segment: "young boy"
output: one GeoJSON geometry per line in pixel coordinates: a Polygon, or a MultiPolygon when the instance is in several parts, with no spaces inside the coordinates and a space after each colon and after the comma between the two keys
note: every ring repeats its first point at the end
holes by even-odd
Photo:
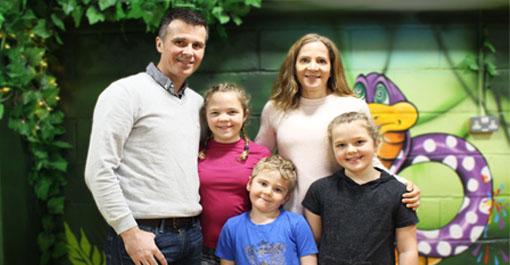
{"type": "Polygon", "coordinates": [[[220,258],[222,265],[238,264],[242,265],[277,264],[308,264],[317,264],[316,255],[318,251],[310,227],[301,215],[285,211],[281,206],[287,201],[296,184],[296,170],[292,162],[278,155],[274,155],[260,160],[255,167],[248,183],[247,188],[252,206],[251,210],[235,217],[230,218],[222,229],[216,251],[216,255],[220,258]]]}
{"type": "Polygon", "coordinates": [[[394,178],[384,171],[374,168],[373,160],[376,155],[378,140],[377,128],[365,114],[356,112],[349,112],[336,117],[330,124],[328,128],[328,137],[336,160],[343,169],[330,176],[318,180],[311,185],[302,203],[305,208],[305,215],[320,246],[319,259],[319,264],[330,265],[348,265],[352,264],[367,265],[395,265],[394,242],[397,241],[397,245],[399,265],[418,265],[418,255],[416,237],[416,224],[418,220],[415,213],[401,202],[401,196],[405,191],[405,186],[394,178]]]}

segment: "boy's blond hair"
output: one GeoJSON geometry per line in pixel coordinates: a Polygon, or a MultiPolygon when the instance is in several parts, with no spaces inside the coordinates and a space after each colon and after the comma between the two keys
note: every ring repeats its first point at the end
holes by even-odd
{"type": "Polygon", "coordinates": [[[258,162],[253,170],[251,175],[250,182],[262,171],[269,171],[278,172],[281,178],[287,182],[288,193],[290,194],[294,189],[296,185],[297,179],[297,174],[295,165],[289,160],[281,156],[276,154],[262,159],[258,162]]]}
{"type": "Polygon", "coordinates": [[[334,118],[330,123],[327,130],[328,140],[331,148],[333,139],[332,138],[332,132],[335,127],[341,124],[349,123],[360,120],[366,123],[363,126],[367,131],[369,135],[377,146],[380,142],[380,137],[379,132],[377,127],[371,119],[365,114],[361,112],[348,112],[340,115],[334,118]]]}

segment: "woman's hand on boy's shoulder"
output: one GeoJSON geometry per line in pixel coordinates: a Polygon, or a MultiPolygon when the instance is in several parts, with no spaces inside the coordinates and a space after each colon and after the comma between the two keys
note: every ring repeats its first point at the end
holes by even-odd
{"type": "Polygon", "coordinates": [[[403,199],[402,198],[402,203],[406,204],[406,207],[415,210],[420,206],[421,195],[421,189],[412,182],[408,180],[407,181],[406,186],[406,190],[407,192],[402,195],[403,199]]]}

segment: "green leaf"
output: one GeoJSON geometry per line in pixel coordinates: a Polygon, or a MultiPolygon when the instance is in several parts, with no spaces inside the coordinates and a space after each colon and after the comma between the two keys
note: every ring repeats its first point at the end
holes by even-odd
{"type": "Polygon", "coordinates": [[[496,50],[494,46],[490,41],[486,39],[485,41],[484,39],[483,46],[486,48],[491,52],[494,53],[496,52],[496,50]]]}
{"type": "Polygon", "coordinates": [[[8,119],[8,127],[13,130],[17,132],[22,135],[28,135],[30,131],[29,126],[29,124],[24,121],[20,119],[16,119],[10,118],[12,119],[8,119]]]}
{"type": "Polygon", "coordinates": [[[82,3],[86,5],[87,5],[92,1],[90,0],[82,0],[82,3]]]}
{"type": "Polygon", "coordinates": [[[95,23],[104,21],[105,19],[104,15],[98,12],[97,9],[93,6],[91,6],[87,9],[86,14],[90,25],[96,24],[95,23]]]}
{"type": "Polygon", "coordinates": [[[107,8],[116,4],[117,0],[99,0],[99,7],[101,11],[105,10],[107,8]]]}
{"type": "Polygon", "coordinates": [[[54,36],[56,40],[59,45],[63,45],[63,42],[59,35],[60,34],[55,34],[54,36]]]}
{"type": "Polygon", "coordinates": [[[65,26],[63,22],[57,15],[53,14],[52,13],[51,17],[53,24],[63,31],[65,30],[65,26]]]}
{"type": "Polygon", "coordinates": [[[65,15],[68,15],[72,13],[75,9],[77,5],[76,1],[74,0],[59,0],[58,2],[62,8],[62,12],[63,11],[65,15]]]}
{"type": "Polygon", "coordinates": [[[40,37],[45,39],[46,38],[50,37],[51,35],[47,28],[46,24],[46,20],[42,19],[40,19],[37,23],[37,25],[32,29],[33,33],[40,37]]]}
{"type": "Polygon", "coordinates": [[[5,19],[3,15],[3,14],[0,13],[0,25],[2,25],[4,23],[5,19]]]}
{"type": "Polygon", "coordinates": [[[122,2],[118,1],[120,2],[117,2],[115,12],[115,18],[116,20],[120,20],[124,18],[125,18],[126,15],[124,11],[122,6],[122,2]]]}
{"type": "Polygon", "coordinates": [[[245,4],[251,6],[258,8],[262,7],[261,6],[261,2],[263,1],[259,0],[245,0],[245,4]]]}
{"type": "Polygon", "coordinates": [[[92,263],[96,265],[96,264],[99,265],[103,264],[105,260],[104,259],[104,253],[101,252],[97,247],[93,247],[92,259],[92,263]]]}
{"type": "Polygon", "coordinates": [[[233,22],[237,25],[235,26],[240,26],[242,23],[242,19],[238,16],[234,16],[233,18],[233,22]]]}
{"type": "Polygon", "coordinates": [[[51,183],[49,179],[45,178],[38,180],[35,184],[35,189],[36,197],[41,200],[46,200],[48,195],[48,193],[51,183]]]}
{"type": "Polygon", "coordinates": [[[138,1],[133,1],[130,3],[130,7],[128,10],[127,17],[125,18],[130,18],[137,19],[143,17],[144,12],[140,5],[141,3],[138,1]]]}
{"type": "Polygon", "coordinates": [[[4,106],[0,101],[0,121],[2,119],[4,112],[4,106]]]}
{"type": "Polygon", "coordinates": [[[459,65],[460,68],[463,68],[468,70],[477,71],[479,70],[478,60],[477,59],[474,55],[470,54],[471,55],[467,55],[464,59],[459,65]]]}
{"type": "Polygon", "coordinates": [[[63,214],[64,212],[64,197],[62,196],[58,196],[60,197],[54,197],[48,200],[47,207],[48,205],[48,211],[52,214],[63,214]]]}
{"type": "Polygon", "coordinates": [[[66,253],[67,255],[68,250],[67,245],[64,243],[66,242],[58,241],[53,248],[52,257],[54,258],[58,258],[63,257],[66,253]]]}
{"type": "Polygon", "coordinates": [[[55,235],[52,234],[46,231],[39,234],[37,239],[38,245],[41,250],[48,250],[55,240],[55,235]]]}
{"type": "Polygon", "coordinates": [[[223,12],[223,8],[221,6],[217,6],[213,8],[212,13],[218,20],[221,24],[227,24],[230,19],[230,17],[229,16],[224,14],[223,12]]]}
{"type": "Polygon", "coordinates": [[[83,8],[80,6],[76,6],[72,13],[72,16],[76,27],[79,27],[80,23],[81,23],[81,19],[83,15],[83,8]]]}
{"type": "Polygon", "coordinates": [[[67,223],[65,222],[64,221],[65,234],[68,245],[73,248],[78,248],[78,243],[77,239],[67,223]]]}
{"type": "Polygon", "coordinates": [[[62,141],[55,141],[51,144],[53,144],[53,146],[58,147],[64,149],[68,149],[73,147],[72,145],[66,142],[62,141]]]}
{"type": "Polygon", "coordinates": [[[487,63],[486,65],[486,69],[489,75],[493,77],[494,76],[495,76],[499,74],[497,70],[495,65],[492,63],[487,63]]]}
{"type": "Polygon", "coordinates": [[[85,255],[88,257],[91,256],[91,248],[92,250],[90,243],[87,238],[83,230],[84,229],[80,229],[80,247],[85,255]]]}
{"type": "Polygon", "coordinates": [[[33,148],[32,151],[32,153],[36,159],[40,160],[43,159],[47,159],[48,157],[48,151],[41,148],[33,148]]]}
{"type": "Polygon", "coordinates": [[[56,160],[51,162],[50,164],[51,168],[64,172],[68,171],[67,170],[67,168],[68,162],[62,157],[58,157],[56,160]]]}

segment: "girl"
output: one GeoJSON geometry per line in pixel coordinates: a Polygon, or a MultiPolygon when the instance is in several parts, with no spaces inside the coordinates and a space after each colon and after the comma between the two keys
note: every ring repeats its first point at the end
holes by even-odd
{"type": "Polygon", "coordinates": [[[253,168],[259,160],[270,155],[270,150],[249,140],[244,130],[249,113],[249,97],[243,89],[234,84],[224,83],[213,86],[205,92],[204,103],[201,113],[203,119],[207,121],[208,129],[207,136],[199,155],[198,169],[200,180],[200,193],[203,210],[201,216],[201,223],[203,231],[204,249],[202,260],[202,264],[219,264],[219,260],[214,254],[220,231],[227,219],[247,211],[250,205],[249,198],[246,187],[253,168]]]}
{"type": "Polygon", "coordinates": [[[319,246],[319,264],[374,264],[391,265],[395,264],[394,241],[397,240],[398,259],[400,265],[418,265],[418,258],[416,232],[416,225],[418,221],[415,212],[405,206],[399,199],[405,191],[405,186],[385,171],[375,168],[373,163],[378,143],[378,133],[376,128],[364,113],[356,112],[348,112],[337,117],[330,123],[327,130],[330,149],[333,153],[336,162],[343,168],[331,176],[315,181],[310,187],[303,202],[305,210],[305,216],[311,227],[315,238],[319,246]]]}

